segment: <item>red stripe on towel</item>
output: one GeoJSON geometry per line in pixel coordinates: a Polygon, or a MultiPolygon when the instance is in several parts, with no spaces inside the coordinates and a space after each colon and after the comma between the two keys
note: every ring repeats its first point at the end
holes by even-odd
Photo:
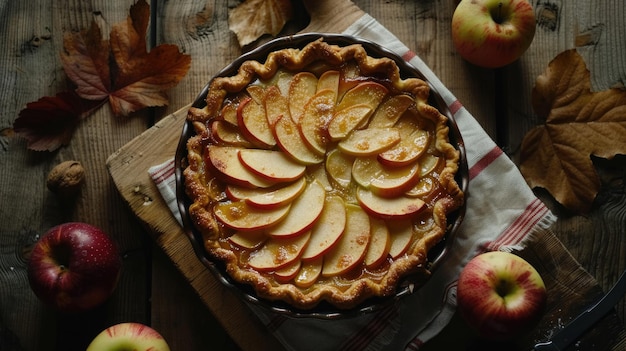
{"type": "Polygon", "coordinates": [[[393,305],[379,312],[376,317],[372,319],[369,323],[362,328],[356,333],[346,340],[340,348],[340,350],[347,351],[360,351],[369,346],[372,341],[376,339],[380,333],[384,331],[389,324],[390,321],[398,315],[397,306],[393,305]]]}
{"type": "Polygon", "coordinates": [[[479,174],[499,157],[503,154],[503,150],[496,146],[490,151],[486,154],[473,166],[469,170],[469,179],[471,180],[479,174]]]}

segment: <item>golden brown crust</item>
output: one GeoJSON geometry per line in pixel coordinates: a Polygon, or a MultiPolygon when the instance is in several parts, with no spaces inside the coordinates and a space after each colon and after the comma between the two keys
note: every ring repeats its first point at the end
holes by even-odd
{"type": "Polygon", "coordinates": [[[259,297],[271,300],[281,300],[299,309],[311,309],[324,300],[341,309],[351,308],[373,296],[383,297],[392,295],[403,280],[410,275],[418,275],[417,284],[426,280],[429,275],[427,257],[428,251],[442,239],[447,229],[447,216],[463,204],[463,194],[454,178],[458,171],[459,153],[449,142],[448,135],[447,118],[427,102],[430,94],[428,84],[419,78],[402,79],[395,61],[388,58],[371,58],[360,44],[341,47],[329,44],[320,39],[307,45],[302,49],[285,49],[270,53],[264,63],[253,61],[245,61],[234,76],[215,78],[211,83],[204,108],[190,108],[187,120],[192,121],[196,134],[188,140],[188,166],[184,171],[185,189],[192,202],[188,212],[193,224],[203,235],[205,249],[212,257],[225,262],[227,273],[237,281],[251,285],[259,297]],[[299,72],[320,63],[328,67],[339,67],[353,61],[362,77],[374,77],[378,81],[384,79],[392,94],[409,94],[414,101],[415,115],[434,126],[433,135],[432,153],[445,161],[437,168],[438,176],[433,181],[433,190],[426,201],[428,209],[414,215],[413,242],[406,253],[394,259],[388,258],[371,272],[352,273],[362,268],[337,276],[320,278],[309,287],[298,286],[291,281],[281,282],[270,272],[260,272],[250,267],[246,257],[251,250],[234,249],[226,238],[235,232],[220,222],[213,211],[214,205],[228,200],[224,192],[226,185],[210,164],[207,146],[220,143],[210,137],[209,123],[219,116],[226,100],[244,92],[249,85],[257,80],[271,80],[279,71],[299,72]]]}

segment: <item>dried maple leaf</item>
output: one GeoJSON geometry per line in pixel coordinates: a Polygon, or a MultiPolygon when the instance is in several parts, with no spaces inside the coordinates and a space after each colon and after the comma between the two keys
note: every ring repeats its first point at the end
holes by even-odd
{"type": "Polygon", "coordinates": [[[578,213],[588,213],[601,185],[590,155],[610,159],[617,154],[626,154],[626,90],[612,89],[596,92],[591,92],[590,74],[581,56],[574,50],[568,50],[558,55],[549,65],[546,71],[537,78],[532,97],[533,108],[540,117],[545,118],[545,123],[529,131],[522,141],[520,160],[520,170],[531,187],[541,187],[547,189],[557,201],[567,208],[578,213]]]}
{"type": "Polygon", "coordinates": [[[256,40],[265,34],[277,35],[288,21],[292,18],[293,10],[290,0],[246,0],[235,8],[229,14],[229,29],[235,33],[239,42],[240,46],[244,46],[256,40]]]}
{"type": "Polygon", "coordinates": [[[80,121],[105,102],[105,100],[90,100],[84,99],[79,96],[73,91],[60,93],[53,97],[44,97],[35,102],[28,103],[25,109],[21,111],[18,117],[14,122],[13,127],[14,131],[26,139],[29,149],[37,151],[52,151],[69,142],[74,132],[80,121]]]}
{"type": "Polygon", "coordinates": [[[132,6],[127,20],[113,26],[110,35],[110,40],[103,39],[99,28],[95,23],[87,30],[80,33],[67,34],[64,39],[65,51],[61,57],[66,74],[77,86],[77,93],[85,99],[98,99],[108,98],[113,112],[117,116],[125,116],[144,107],[167,105],[168,100],[166,91],[177,84],[185,75],[190,67],[191,59],[189,55],[181,54],[176,45],[160,44],[148,52],[146,45],[146,37],[150,14],[149,4],[142,0],[132,6]]]}

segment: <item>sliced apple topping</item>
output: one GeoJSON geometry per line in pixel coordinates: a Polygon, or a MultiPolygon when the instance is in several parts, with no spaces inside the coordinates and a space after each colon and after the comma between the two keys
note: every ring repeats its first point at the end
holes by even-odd
{"type": "Polygon", "coordinates": [[[380,162],[390,166],[404,166],[416,161],[428,148],[430,141],[430,136],[428,132],[417,128],[413,133],[402,139],[402,141],[392,148],[381,153],[380,152],[379,158],[380,162]]]}
{"type": "Polygon", "coordinates": [[[303,192],[306,186],[306,181],[304,177],[302,177],[292,183],[277,188],[261,189],[262,188],[253,189],[243,188],[231,185],[226,186],[226,195],[232,200],[245,200],[249,205],[261,208],[274,208],[282,206],[291,202],[303,192]]]}
{"type": "Polygon", "coordinates": [[[264,102],[266,93],[265,88],[259,85],[251,85],[246,88],[247,92],[250,96],[257,104],[262,105],[264,102]]]}
{"type": "Polygon", "coordinates": [[[372,192],[363,188],[359,188],[357,191],[357,199],[362,208],[373,216],[384,219],[401,219],[408,218],[416,214],[425,208],[425,202],[419,198],[405,197],[385,198],[376,195],[372,192]]]}
{"type": "Polygon", "coordinates": [[[267,119],[264,106],[251,98],[247,98],[241,102],[237,111],[239,125],[243,134],[247,137],[247,139],[256,145],[263,148],[270,148],[276,144],[274,137],[267,119]]]}
{"type": "Polygon", "coordinates": [[[277,86],[271,86],[267,88],[264,102],[265,106],[266,117],[270,128],[273,128],[278,120],[284,116],[290,119],[290,114],[288,102],[288,98],[282,94],[277,86]]]}
{"type": "Polygon", "coordinates": [[[300,270],[294,280],[295,285],[301,288],[307,288],[312,286],[318,279],[321,275],[323,258],[319,258],[319,259],[308,262],[302,264],[300,270]]]}
{"type": "Polygon", "coordinates": [[[338,96],[338,92],[340,79],[340,72],[335,70],[329,70],[321,74],[318,80],[317,85],[317,91],[321,91],[326,89],[330,89],[333,93],[334,97],[334,101],[336,102],[338,96]]]}
{"type": "Polygon", "coordinates": [[[276,184],[274,183],[262,178],[243,166],[238,157],[239,151],[244,149],[242,148],[229,146],[208,145],[208,156],[212,165],[219,173],[226,182],[249,188],[258,188],[256,187],[266,188],[276,184]]]}
{"type": "Polygon", "coordinates": [[[305,249],[302,256],[302,260],[313,260],[321,257],[337,243],[344,231],[346,223],[346,206],[341,197],[335,196],[327,196],[321,216],[311,231],[311,238],[309,244],[305,249]]]}
{"type": "Polygon", "coordinates": [[[359,105],[351,106],[341,110],[337,111],[330,122],[328,128],[328,133],[332,141],[340,140],[344,138],[353,130],[358,126],[364,123],[371,114],[372,110],[370,106],[366,104],[359,105]]]}
{"type": "Polygon", "coordinates": [[[297,163],[280,151],[257,149],[241,149],[238,154],[240,160],[244,166],[263,178],[273,182],[288,182],[300,178],[304,173],[306,169],[304,165],[297,163]]]}
{"type": "Polygon", "coordinates": [[[240,132],[238,127],[227,122],[223,120],[218,120],[216,119],[211,121],[210,126],[211,137],[218,143],[225,144],[233,146],[246,147],[251,147],[252,145],[240,132]]]}
{"type": "Polygon", "coordinates": [[[235,202],[222,202],[215,205],[213,211],[216,218],[226,226],[233,229],[244,231],[253,231],[267,228],[276,224],[285,218],[289,212],[291,204],[275,209],[263,210],[249,206],[245,201],[237,201],[235,202]]]}
{"type": "Polygon", "coordinates": [[[305,105],[316,92],[318,79],[315,75],[309,72],[299,72],[293,76],[290,82],[288,97],[289,97],[289,107],[291,118],[297,123],[300,119],[305,105]]]}
{"type": "Polygon", "coordinates": [[[362,130],[355,130],[345,139],[338,143],[338,147],[345,153],[356,156],[367,156],[376,155],[391,148],[395,145],[400,142],[401,138],[398,129],[394,128],[369,128],[362,130]]]}
{"type": "Polygon", "coordinates": [[[366,104],[370,106],[372,110],[376,110],[381,102],[388,93],[389,92],[386,87],[379,83],[371,81],[366,81],[359,84],[347,91],[337,106],[337,111],[339,111],[349,107],[362,104],[366,104]]]}
{"type": "MultiPolygon", "coordinates": [[[[346,188],[350,185],[352,178],[352,170],[355,159],[353,156],[343,154],[339,149],[335,149],[328,153],[326,158],[325,167],[327,173],[330,178],[341,187],[346,188]]],[[[370,175],[362,175],[362,178],[368,177],[370,175]]]]}
{"type": "Polygon", "coordinates": [[[248,263],[251,267],[260,271],[271,271],[280,269],[289,265],[298,259],[303,249],[307,244],[310,237],[310,233],[305,233],[302,235],[290,238],[271,238],[259,249],[250,253],[248,263]]]}
{"type": "Polygon", "coordinates": [[[227,102],[229,103],[225,103],[220,112],[217,119],[222,120],[229,123],[234,126],[238,125],[238,115],[237,111],[239,106],[235,103],[231,101],[227,102]]]}
{"type": "Polygon", "coordinates": [[[329,89],[325,89],[316,93],[305,105],[300,119],[299,126],[303,139],[312,151],[320,155],[324,155],[326,151],[326,145],[328,142],[327,129],[335,111],[334,92],[329,89]]]}
{"type": "Polygon", "coordinates": [[[274,226],[268,229],[267,233],[272,236],[277,237],[286,237],[297,236],[304,232],[309,230],[317,221],[324,207],[326,193],[322,185],[316,182],[310,182],[307,186],[303,193],[292,202],[290,213],[285,219],[274,226]]]}
{"type": "Polygon", "coordinates": [[[405,167],[387,167],[379,162],[376,158],[371,157],[369,158],[358,158],[354,161],[352,169],[352,178],[360,185],[383,197],[393,197],[398,196],[412,188],[419,180],[419,164],[416,163],[405,167]]]}
{"type": "Polygon", "coordinates": [[[340,275],[351,270],[363,261],[371,236],[370,221],[369,216],[364,212],[362,208],[356,205],[348,204],[346,207],[346,225],[345,230],[339,241],[325,257],[323,262],[322,275],[327,277],[340,275]]]}
{"type": "Polygon", "coordinates": [[[259,230],[260,231],[239,231],[229,237],[228,238],[229,242],[240,248],[250,250],[255,249],[261,246],[267,239],[267,237],[263,231],[259,230]]]}
{"type": "Polygon", "coordinates": [[[364,259],[364,263],[367,268],[374,268],[379,266],[387,259],[391,245],[390,233],[386,223],[382,220],[374,218],[370,218],[371,232],[371,239],[364,259]]]}
{"type": "Polygon", "coordinates": [[[324,158],[321,154],[313,152],[306,144],[303,139],[298,127],[290,118],[280,117],[276,122],[274,126],[274,132],[278,145],[282,151],[291,156],[295,160],[303,164],[308,165],[317,164],[323,162],[324,158]]]}
{"type": "Polygon", "coordinates": [[[286,283],[290,281],[296,277],[299,273],[302,265],[301,261],[296,259],[292,262],[284,267],[280,268],[273,273],[279,283],[286,283]]]}
{"type": "Polygon", "coordinates": [[[389,252],[390,256],[395,259],[399,257],[405,253],[409,248],[412,241],[413,235],[413,223],[409,220],[403,220],[401,221],[391,221],[387,223],[389,230],[393,233],[391,236],[391,242],[389,252]]]}
{"type": "Polygon", "coordinates": [[[407,95],[395,95],[382,102],[371,119],[369,125],[370,128],[386,128],[393,127],[405,112],[414,102],[413,98],[407,95]]]}

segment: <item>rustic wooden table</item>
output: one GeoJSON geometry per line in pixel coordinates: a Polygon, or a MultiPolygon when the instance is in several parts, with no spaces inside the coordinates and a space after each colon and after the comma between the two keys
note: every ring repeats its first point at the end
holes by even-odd
{"type": "MultiPolygon", "coordinates": [[[[107,105],[80,124],[69,145],[54,152],[35,152],[27,150],[25,141],[13,134],[12,125],[25,104],[66,89],[68,83],[60,61],[64,32],[87,28],[95,17],[109,24],[122,22],[134,0],[109,1],[47,0],[16,1],[0,0],[0,74],[0,224],[0,350],[82,350],[101,329],[118,322],[135,321],[151,325],[163,333],[173,350],[194,350],[210,348],[215,350],[256,349],[253,342],[241,336],[248,333],[215,316],[155,240],[151,233],[129,208],[116,187],[107,168],[107,158],[162,119],[190,103],[214,73],[243,52],[227,25],[227,12],[241,2],[237,0],[195,1],[152,1],[152,37],[156,43],[173,43],[192,57],[191,69],[179,85],[170,91],[170,106],[136,113],[127,119],[114,119],[107,105]],[[42,305],[30,290],[26,275],[26,263],[29,251],[38,236],[52,226],[66,221],[82,221],[101,227],[115,238],[123,252],[123,273],[117,289],[111,299],[95,310],[77,315],[64,315],[42,305]],[[72,204],[63,204],[46,188],[45,177],[52,167],[64,160],[80,160],[87,171],[86,181],[79,198],[72,204]]],[[[450,33],[450,22],[457,0],[399,0],[395,1],[355,0],[357,6],[374,17],[423,59],[475,117],[492,138],[516,161],[524,133],[540,122],[530,106],[530,94],[536,78],[557,54],[567,49],[576,48],[586,61],[591,73],[593,90],[623,87],[626,80],[626,8],[621,1],[550,0],[544,1],[532,0],[538,19],[536,36],[530,48],[520,61],[500,70],[480,69],[463,61],[453,49],[450,33]]],[[[596,164],[602,176],[603,188],[588,216],[573,215],[560,207],[547,195],[539,194],[560,218],[554,228],[556,234],[573,256],[598,282],[603,289],[608,289],[626,267],[626,195],[624,189],[626,170],[624,159],[619,157],[612,161],[599,160],[596,164]]],[[[339,2],[327,1],[308,1],[309,7],[297,3],[298,13],[285,32],[293,33],[306,27],[309,10],[340,27],[347,16],[331,9],[339,2]]],[[[617,305],[617,314],[623,319],[626,315],[624,302],[617,305]]],[[[435,345],[446,345],[446,340],[434,340],[435,345]]]]}

